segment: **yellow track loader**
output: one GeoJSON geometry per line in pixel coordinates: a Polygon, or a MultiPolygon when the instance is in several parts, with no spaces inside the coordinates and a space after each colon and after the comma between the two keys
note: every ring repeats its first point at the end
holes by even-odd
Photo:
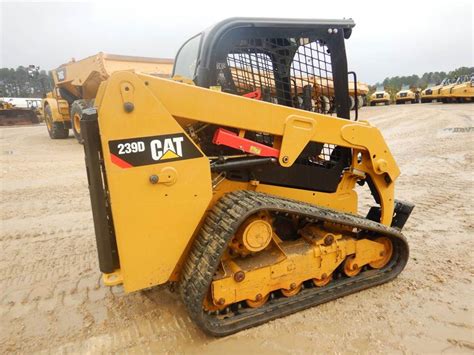
{"type": "Polygon", "coordinates": [[[148,58],[107,54],[101,52],[97,54],[78,61],[73,60],[51,71],[54,86],[52,92],[48,93],[42,103],[42,109],[47,129],[51,139],[63,139],[69,137],[69,128],[73,131],[74,135],[78,141],[83,142],[80,130],[80,120],[83,110],[93,105],[100,83],[108,78],[114,71],[129,70],[134,70],[163,77],[169,77],[173,67],[173,60],[169,59],[148,58]]]}
{"type": "Polygon", "coordinates": [[[177,284],[190,317],[206,334],[224,336],[394,279],[405,267],[409,254],[408,243],[401,231],[414,206],[395,199],[395,181],[401,172],[379,130],[367,122],[351,120],[345,40],[349,38],[355,23],[351,20],[316,20],[233,18],[221,22],[190,39],[178,50],[171,81],[137,72],[125,71],[116,72],[100,85],[94,108],[85,109],[81,123],[100,269],[106,285],[122,284],[127,293],[163,284],[177,284]],[[362,215],[358,208],[358,187],[366,185],[373,197],[373,206],[362,215]],[[329,115],[314,91],[334,92],[334,111],[329,115]],[[311,76],[318,76],[319,87],[305,80],[311,76]]]}

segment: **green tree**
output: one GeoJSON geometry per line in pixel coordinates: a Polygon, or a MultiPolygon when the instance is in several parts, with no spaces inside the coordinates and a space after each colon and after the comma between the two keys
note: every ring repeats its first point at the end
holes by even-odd
{"type": "Polygon", "coordinates": [[[44,94],[52,89],[51,80],[45,70],[39,70],[39,67],[35,67],[33,71],[28,67],[20,66],[16,69],[10,68],[0,68],[0,97],[42,97],[44,94]]]}

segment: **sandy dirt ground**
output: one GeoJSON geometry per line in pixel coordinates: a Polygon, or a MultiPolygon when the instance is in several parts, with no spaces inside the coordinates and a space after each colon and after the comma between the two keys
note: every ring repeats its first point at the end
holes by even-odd
{"type": "Polygon", "coordinates": [[[0,352],[110,352],[115,351],[169,353],[297,353],[391,353],[474,352],[473,273],[474,218],[473,213],[474,104],[425,104],[362,108],[361,118],[370,120],[382,130],[402,171],[397,188],[397,198],[414,202],[416,207],[404,231],[411,245],[411,257],[405,270],[395,281],[220,339],[207,337],[191,322],[178,295],[163,287],[125,295],[120,287],[108,288],[102,285],[98,265],[82,147],[74,139],[51,141],[44,126],[0,128],[1,208],[0,271],[0,352]]]}

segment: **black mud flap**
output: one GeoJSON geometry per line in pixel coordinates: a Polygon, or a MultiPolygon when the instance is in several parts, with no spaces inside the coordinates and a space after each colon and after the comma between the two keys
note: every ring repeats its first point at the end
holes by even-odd
{"type": "MultiPolygon", "coordinates": [[[[411,213],[415,206],[414,204],[407,202],[403,201],[395,200],[394,215],[392,221],[391,227],[398,228],[396,229],[402,230],[411,213]]],[[[370,208],[366,218],[375,221],[380,221],[381,216],[381,212],[380,207],[376,206],[370,208]]]]}
{"type": "Polygon", "coordinates": [[[88,182],[96,239],[100,270],[104,273],[110,273],[120,267],[113,222],[107,191],[107,182],[103,160],[102,150],[99,131],[97,110],[93,108],[84,109],[81,121],[81,131],[84,142],[85,161],[87,172],[88,182]]]}

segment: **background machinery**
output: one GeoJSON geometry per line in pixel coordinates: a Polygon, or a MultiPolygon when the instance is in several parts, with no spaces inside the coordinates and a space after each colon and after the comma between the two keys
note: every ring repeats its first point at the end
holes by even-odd
{"type": "Polygon", "coordinates": [[[396,104],[406,103],[407,102],[411,102],[412,104],[421,102],[420,101],[420,90],[415,88],[410,88],[410,86],[408,85],[403,85],[401,89],[401,90],[396,93],[396,104]]]}
{"type": "Polygon", "coordinates": [[[389,105],[390,103],[390,94],[386,91],[385,90],[383,86],[378,86],[373,94],[371,95],[370,100],[370,106],[374,106],[379,103],[384,103],[385,105],[389,105]]]}
{"type": "Polygon", "coordinates": [[[0,126],[13,125],[32,124],[39,123],[38,113],[35,107],[17,107],[13,104],[4,100],[0,100],[0,126]]]}
{"type": "Polygon", "coordinates": [[[48,133],[52,139],[68,138],[71,127],[77,140],[81,143],[82,139],[80,129],[80,119],[84,109],[91,106],[101,82],[107,79],[113,72],[123,70],[134,70],[163,77],[169,77],[173,66],[173,60],[126,56],[107,54],[102,52],[78,61],[73,60],[50,72],[54,83],[52,92],[48,93],[43,101],[43,113],[48,133]]]}
{"type": "Polygon", "coordinates": [[[439,93],[439,99],[444,103],[456,102],[461,101],[469,101],[473,98],[472,77],[468,75],[462,75],[455,79],[451,80],[451,83],[442,87],[439,93]]]}
{"type": "Polygon", "coordinates": [[[431,88],[431,98],[434,100],[441,102],[442,100],[441,91],[443,88],[443,87],[451,85],[455,81],[454,79],[446,78],[442,80],[441,83],[431,88]]]}
{"type": "Polygon", "coordinates": [[[425,89],[421,91],[421,103],[431,103],[433,100],[434,99],[433,94],[434,87],[437,85],[433,83],[429,84],[428,85],[425,89]]]}
{"type": "Polygon", "coordinates": [[[459,102],[470,102],[474,101],[474,73],[469,76],[465,76],[463,80],[459,83],[454,86],[450,91],[450,95],[451,95],[453,99],[457,100],[459,102]]]}
{"type": "Polygon", "coordinates": [[[94,108],[85,109],[81,123],[100,268],[107,285],[122,284],[128,293],[161,284],[177,282],[185,305],[196,324],[208,334],[222,336],[391,280],[401,272],[408,260],[408,244],[401,231],[414,205],[397,201],[394,194],[395,183],[400,171],[380,132],[368,123],[350,120],[349,84],[344,40],[350,37],[354,24],[352,20],[314,20],[236,18],[223,21],[188,40],[180,49],[175,60],[173,76],[181,82],[128,71],[115,72],[100,85],[94,108]],[[359,210],[356,187],[368,185],[375,203],[364,218],[359,210]],[[330,111],[323,96],[330,98],[330,111]]]}

